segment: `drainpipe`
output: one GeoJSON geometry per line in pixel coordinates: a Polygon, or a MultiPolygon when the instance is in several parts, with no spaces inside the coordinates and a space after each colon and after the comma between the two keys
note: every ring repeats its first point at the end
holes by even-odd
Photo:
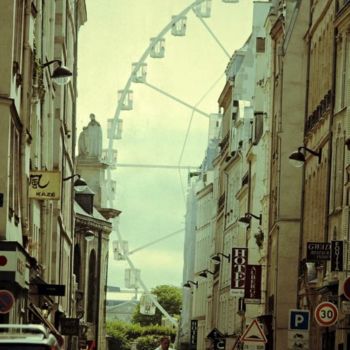
{"type": "Polygon", "coordinates": [[[27,136],[28,122],[32,108],[28,108],[31,98],[31,86],[32,81],[31,72],[31,51],[29,43],[29,38],[30,34],[29,32],[31,16],[31,0],[26,0],[25,5],[24,32],[23,67],[23,81],[21,111],[22,130],[21,134],[20,147],[21,165],[20,163],[21,183],[21,215],[22,237],[24,236],[28,237],[29,233],[28,212],[28,198],[27,194],[28,186],[28,179],[25,175],[27,166],[26,158],[27,136]]]}
{"type": "MultiPolygon", "coordinates": [[[[299,255],[298,259],[299,263],[298,270],[298,280],[302,273],[302,266],[300,263],[302,259],[303,246],[304,236],[304,225],[303,227],[304,219],[304,212],[305,204],[304,206],[305,190],[305,176],[306,172],[305,170],[305,166],[303,166],[302,173],[302,182],[301,203],[300,224],[299,247],[299,255]]],[[[308,37],[307,51],[306,84],[305,98],[304,115],[304,138],[305,136],[305,122],[308,116],[309,87],[310,79],[310,70],[311,48],[311,42],[308,37]]],[[[311,4],[309,10],[309,24],[308,29],[312,28],[311,27],[312,23],[311,4]]],[[[299,306],[299,298],[297,292],[296,299],[296,305],[299,306]]],[[[299,289],[299,279],[298,281],[298,291],[299,289]]]]}
{"type": "Polygon", "coordinates": [[[98,273],[97,280],[97,288],[98,288],[97,292],[96,305],[97,303],[96,316],[96,331],[95,335],[96,339],[96,350],[99,350],[99,323],[100,319],[99,315],[100,311],[100,303],[101,283],[101,273],[102,245],[102,233],[101,229],[98,233],[98,250],[97,269],[98,273]]]}
{"type": "Polygon", "coordinates": [[[334,31],[333,36],[333,43],[334,41],[332,57],[333,58],[332,71],[332,76],[331,99],[331,104],[329,120],[329,127],[328,150],[328,155],[327,153],[328,161],[328,176],[327,181],[326,196],[327,200],[325,208],[325,241],[328,242],[329,238],[329,221],[330,195],[330,191],[332,171],[332,148],[333,134],[332,130],[333,128],[334,108],[335,102],[336,80],[336,68],[337,68],[336,64],[337,42],[336,37],[337,31],[334,31]]]}

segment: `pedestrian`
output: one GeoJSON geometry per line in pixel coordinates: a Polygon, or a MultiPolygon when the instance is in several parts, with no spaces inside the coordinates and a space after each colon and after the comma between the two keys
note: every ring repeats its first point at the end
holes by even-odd
{"type": "Polygon", "coordinates": [[[165,336],[164,336],[162,337],[161,337],[159,341],[160,343],[160,345],[154,350],[174,350],[174,349],[169,347],[170,343],[170,341],[169,337],[165,336]]]}

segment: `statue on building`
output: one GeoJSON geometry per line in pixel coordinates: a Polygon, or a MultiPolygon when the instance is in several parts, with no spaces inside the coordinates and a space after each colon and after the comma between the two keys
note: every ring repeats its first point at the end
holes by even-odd
{"type": "Polygon", "coordinates": [[[102,154],[102,130],[100,124],[95,120],[95,115],[91,113],[90,116],[90,120],[89,124],[85,127],[83,129],[79,136],[78,141],[78,156],[81,158],[94,158],[100,159],[102,154]]]}

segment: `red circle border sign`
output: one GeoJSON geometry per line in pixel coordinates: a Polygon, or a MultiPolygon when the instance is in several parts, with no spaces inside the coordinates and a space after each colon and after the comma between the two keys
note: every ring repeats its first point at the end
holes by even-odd
{"type": "Polygon", "coordinates": [[[0,290],[0,314],[6,314],[10,311],[13,306],[15,302],[15,300],[14,296],[10,291],[6,290],[0,290]]]}
{"type": "Polygon", "coordinates": [[[338,318],[338,311],[337,306],[330,302],[321,302],[316,308],[314,314],[315,319],[318,325],[324,327],[328,327],[333,325],[337,322],[338,318]],[[322,318],[322,312],[326,313],[325,309],[327,308],[331,309],[333,315],[328,321],[323,319],[322,318]]]}

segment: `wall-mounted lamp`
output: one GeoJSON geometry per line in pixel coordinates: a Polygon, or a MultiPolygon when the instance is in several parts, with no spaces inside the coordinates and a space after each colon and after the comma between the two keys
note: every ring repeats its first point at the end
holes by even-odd
{"type": "Polygon", "coordinates": [[[191,284],[195,285],[197,289],[198,287],[198,281],[195,281],[189,280],[182,286],[186,288],[191,288],[191,284]]]}
{"type": "Polygon", "coordinates": [[[302,149],[312,154],[313,155],[318,157],[318,163],[321,163],[322,149],[319,150],[319,152],[314,151],[306,147],[302,146],[297,148],[299,149],[298,150],[292,153],[289,157],[290,163],[295,167],[301,167],[304,165],[305,159],[305,154],[302,152],[301,151],[302,149]]]}
{"type": "Polygon", "coordinates": [[[262,217],[261,213],[259,216],[253,214],[249,212],[248,212],[246,213],[245,213],[244,217],[239,218],[238,221],[249,225],[251,220],[251,218],[255,218],[255,219],[259,220],[259,225],[263,224],[262,223],[262,217]]]}
{"type": "Polygon", "coordinates": [[[219,264],[221,261],[220,255],[227,259],[229,263],[230,261],[230,254],[226,255],[222,253],[221,254],[220,252],[215,255],[210,258],[212,259],[215,264],[219,264]]]}
{"type": "Polygon", "coordinates": [[[53,71],[51,75],[51,77],[55,83],[59,85],[63,85],[67,84],[70,80],[72,73],[68,68],[62,65],[62,61],[57,59],[55,59],[44,64],[40,67],[44,68],[54,63],[56,63],[59,65],[53,71]]]}
{"type": "Polygon", "coordinates": [[[75,177],[78,177],[76,181],[75,179],[74,186],[75,187],[83,186],[87,186],[87,185],[86,181],[82,178],[81,178],[80,174],[73,174],[73,175],[63,178],[63,181],[66,181],[71,179],[75,177]]]}
{"type": "Polygon", "coordinates": [[[202,271],[199,273],[199,277],[200,276],[204,278],[207,278],[208,277],[208,273],[212,275],[215,275],[213,274],[215,273],[210,271],[206,269],[202,271]]]}

